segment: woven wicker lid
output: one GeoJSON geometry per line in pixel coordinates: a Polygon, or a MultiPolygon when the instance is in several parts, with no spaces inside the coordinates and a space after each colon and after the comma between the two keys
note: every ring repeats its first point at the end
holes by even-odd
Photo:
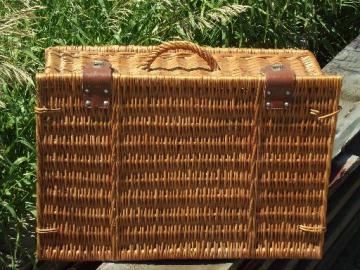
{"type": "Polygon", "coordinates": [[[46,49],[46,62],[45,73],[81,73],[85,64],[94,60],[105,60],[110,62],[114,70],[115,74],[133,76],[179,76],[202,77],[228,77],[251,76],[259,76],[261,68],[268,65],[281,63],[290,66],[297,76],[319,76],[323,74],[313,54],[307,50],[287,49],[249,49],[227,48],[215,48],[201,47],[192,43],[179,41],[167,42],[157,46],[100,46],[95,47],[87,46],[72,46],[54,47],[46,49]]]}

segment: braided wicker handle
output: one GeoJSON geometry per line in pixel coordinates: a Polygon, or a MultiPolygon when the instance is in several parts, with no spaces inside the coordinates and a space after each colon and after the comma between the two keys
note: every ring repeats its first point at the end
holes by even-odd
{"type": "Polygon", "coordinates": [[[146,61],[142,66],[142,68],[150,72],[152,63],[162,54],[170,50],[174,50],[178,49],[187,50],[192,52],[196,54],[206,61],[209,66],[211,71],[214,71],[219,69],[219,65],[210,53],[206,51],[198,45],[190,42],[184,41],[169,41],[171,42],[166,42],[161,44],[157,46],[146,61]]]}

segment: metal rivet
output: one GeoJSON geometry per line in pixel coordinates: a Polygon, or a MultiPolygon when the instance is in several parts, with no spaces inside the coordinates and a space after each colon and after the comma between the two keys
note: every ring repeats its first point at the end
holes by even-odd
{"type": "Polygon", "coordinates": [[[93,63],[93,67],[98,68],[103,66],[104,64],[104,62],[100,60],[94,60],[93,63]]]}
{"type": "Polygon", "coordinates": [[[267,91],[267,93],[266,91],[267,95],[271,95],[271,91],[267,91]]]}
{"type": "Polygon", "coordinates": [[[266,102],[266,106],[269,107],[271,106],[271,103],[270,102],[266,102]]]}
{"type": "Polygon", "coordinates": [[[105,100],[104,99],[103,104],[105,107],[109,106],[109,101],[107,100],[105,100]]]}
{"type": "Polygon", "coordinates": [[[283,65],[281,64],[273,64],[272,66],[272,70],[275,71],[281,71],[283,69],[283,65]]]}
{"type": "Polygon", "coordinates": [[[108,94],[109,93],[108,89],[105,89],[103,90],[105,94],[108,94]]]}
{"type": "Polygon", "coordinates": [[[284,102],[284,106],[287,107],[289,106],[289,103],[288,102],[284,102]]]}
{"type": "Polygon", "coordinates": [[[286,91],[286,95],[290,96],[288,95],[290,95],[290,91],[286,91]]]}
{"type": "Polygon", "coordinates": [[[91,93],[89,92],[91,91],[87,88],[83,91],[87,94],[91,93]]]}
{"type": "Polygon", "coordinates": [[[85,102],[85,106],[88,107],[92,106],[91,105],[91,101],[90,100],[86,100],[85,102]]]}

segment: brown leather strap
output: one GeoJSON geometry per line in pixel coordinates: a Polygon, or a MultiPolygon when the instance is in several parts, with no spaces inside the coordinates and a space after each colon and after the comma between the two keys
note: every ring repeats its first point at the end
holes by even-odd
{"type": "Polygon", "coordinates": [[[110,63],[100,60],[96,60],[92,62],[85,65],[83,71],[83,83],[84,101],[84,105],[89,108],[96,107],[106,108],[110,105],[111,89],[111,85],[112,71],[110,63]]]}
{"type": "Polygon", "coordinates": [[[280,64],[275,64],[268,66],[264,67],[261,71],[265,74],[265,79],[266,77],[264,96],[265,94],[265,105],[267,109],[283,109],[287,108],[291,105],[293,97],[293,93],[295,85],[295,73],[288,66],[280,64]]]}

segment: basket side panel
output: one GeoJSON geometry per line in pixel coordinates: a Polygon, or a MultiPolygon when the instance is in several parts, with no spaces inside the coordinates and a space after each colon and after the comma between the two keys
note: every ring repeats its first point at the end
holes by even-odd
{"type": "Polygon", "coordinates": [[[258,101],[263,90],[263,80],[205,80],[130,78],[123,78],[116,83],[112,121],[116,130],[113,139],[115,143],[113,156],[116,161],[114,176],[117,186],[116,259],[129,260],[204,258],[238,258],[251,256],[250,250],[254,244],[253,219],[255,213],[251,209],[253,197],[252,184],[256,176],[256,152],[253,145],[257,138],[258,101]]]}
{"type": "Polygon", "coordinates": [[[83,103],[81,75],[46,74],[37,78],[37,195],[38,225],[37,250],[39,259],[90,260],[212,259],[231,258],[320,258],[323,247],[328,181],[336,118],[332,113],[337,110],[341,82],[339,77],[298,78],[292,106],[285,110],[267,110],[263,104],[264,79],[245,78],[241,80],[227,79],[196,79],[168,77],[151,78],[113,76],[111,109],[86,109],[83,103]]]}
{"type": "Polygon", "coordinates": [[[111,212],[111,154],[109,114],[106,110],[96,109],[89,110],[83,107],[82,89],[82,82],[80,76],[54,76],[50,75],[37,77],[37,137],[37,210],[38,215],[37,220],[37,253],[39,259],[74,260],[89,260],[110,259],[112,250],[110,224],[111,212]]]}
{"type": "Polygon", "coordinates": [[[259,171],[256,206],[257,210],[257,217],[256,256],[264,258],[320,258],[322,253],[324,234],[326,223],[326,212],[328,181],[330,170],[332,146],[335,132],[336,120],[336,114],[329,117],[320,117],[338,111],[338,105],[341,82],[340,77],[330,77],[316,78],[297,79],[293,105],[286,111],[270,110],[263,113],[259,171]]]}

